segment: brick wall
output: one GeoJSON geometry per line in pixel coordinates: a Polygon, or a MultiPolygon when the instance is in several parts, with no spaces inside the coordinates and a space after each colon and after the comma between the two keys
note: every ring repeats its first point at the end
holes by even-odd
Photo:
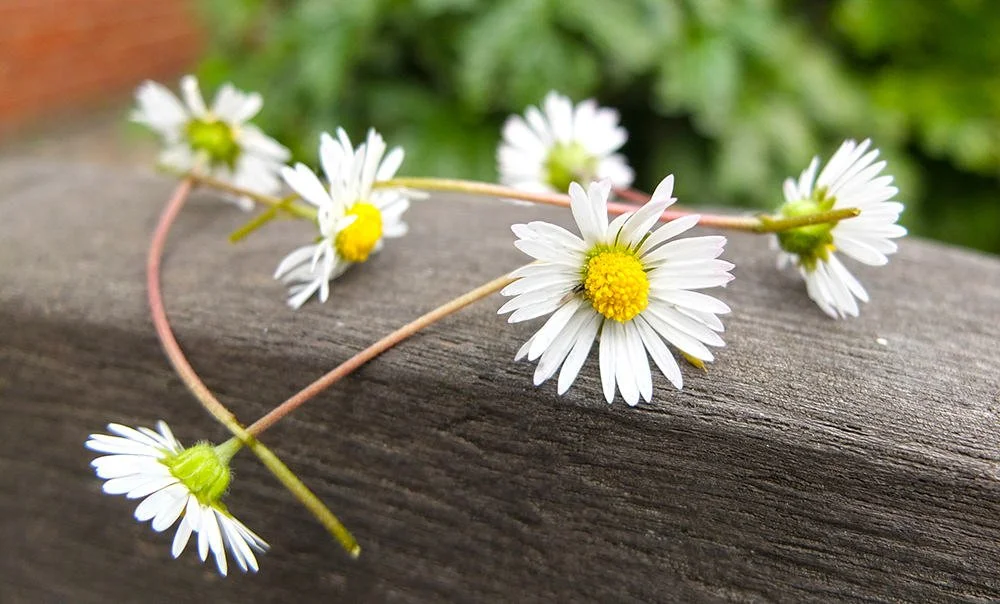
{"type": "Polygon", "coordinates": [[[94,106],[125,95],[145,78],[172,78],[195,63],[201,47],[193,6],[190,0],[0,0],[0,132],[41,121],[45,117],[81,107],[94,106]]]}

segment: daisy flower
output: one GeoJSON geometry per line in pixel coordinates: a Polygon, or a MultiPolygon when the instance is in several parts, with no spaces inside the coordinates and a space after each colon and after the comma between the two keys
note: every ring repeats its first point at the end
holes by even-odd
{"type": "Polygon", "coordinates": [[[106,454],[91,461],[97,476],[105,481],[103,491],[108,494],[125,496],[130,499],[142,499],[133,514],[140,523],[149,520],[154,531],[162,532],[179,520],[171,550],[173,557],[177,558],[185,548],[192,534],[197,534],[197,546],[200,558],[204,562],[209,551],[213,553],[219,572],[225,576],[228,570],[226,549],[242,571],[258,571],[258,564],[254,552],[263,553],[269,547],[264,541],[231,515],[221,501],[228,487],[231,476],[229,461],[238,448],[228,443],[215,447],[204,442],[185,449],[175,438],[165,422],[157,423],[158,432],[145,427],[133,428],[113,423],[108,425],[109,434],[92,434],[84,445],[91,450],[106,454]]]}
{"type": "Polygon", "coordinates": [[[498,310],[512,323],[552,315],[518,352],[516,359],[538,360],[533,382],[538,386],[559,371],[558,392],[562,395],[575,380],[594,343],[599,340],[599,363],[604,395],[611,404],[618,389],[629,406],[652,398],[652,381],[647,354],[675,387],[682,388],[680,368],[666,345],[671,344],[685,354],[702,361],[714,360],[708,346],[723,346],[723,325],[716,315],[730,312],[728,306],[715,298],[692,290],[727,285],[733,265],[717,258],[722,252],[727,239],[717,235],[673,240],[698,222],[700,216],[692,215],[676,219],[651,232],[663,212],[674,200],[672,175],[661,181],[649,202],[636,211],[620,215],[608,224],[607,203],[612,183],[607,180],[591,184],[586,192],[575,182],[570,185],[571,209],[581,236],[545,221],[513,225],[516,247],[537,261],[513,272],[517,280],[500,292],[512,298],[498,310]]]}
{"type": "Polygon", "coordinates": [[[353,264],[365,262],[371,254],[382,250],[384,238],[402,237],[408,229],[402,218],[416,192],[397,189],[373,189],[373,182],[392,179],[404,159],[404,150],[398,146],[387,153],[385,141],[374,129],[369,130],[366,142],[354,149],[344,129],[338,129],[336,140],[326,132],[321,135],[320,158],[329,186],[325,187],[314,173],[304,164],[282,170],[283,179],[307,202],[316,206],[319,235],[315,243],[298,248],[286,256],[277,267],[274,276],[289,285],[289,306],[297,309],[317,291],[322,302],[328,299],[330,281],[341,275],[353,264]]]}
{"type": "MultiPolygon", "coordinates": [[[[143,124],[159,134],[165,145],[159,159],[162,165],[176,170],[189,171],[199,166],[206,167],[211,175],[242,188],[265,194],[275,194],[280,188],[279,171],[290,157],[289,151],[249,122],[263,106],[261,94],[241,92],[228,83],[220,88],[210,108],[205,104],[196,78],[188,74],[181,81],[182,102],[165,87],[156,82],[146,81],[136,91],[137,106],[132,115],[132,121],[143,124]]],[[[239,206],[248,210],[253,207],[252,199],[233,198],[239,206]]]]}
{"type": "Polygon", "coordinates": [[[875,161],[879,153],[878,149],[869,149],[871,141],[867,139],[858,144],[852,139],[843,143],[816,178],[820,158],[815,158],[797,180],[789,178],[784,183],[785,202],[778,211],[782,217],[793,217],[836,209],[858,208],[861,215],[832,224],[811,225],[780,232],[771,238],[771,246],[778,251],[778,269],[793,264],[805,280],[808,294],[826,314],[834,318],[859,315],[858,301],[867,302],[869,297],[865,289],[840,261],[837,251],[870,266],[881,266],[888,262],[887,256],[897,251],[897,244],[891,240],[904,236],[907,230],[896,223],[904,205],[892,200],[898,192],[890,175],[879,176],[886,165],[885,161],[875,161]]]}
{"type": "Polygon", "coordinates": [[[503,184],[519,189],[540,192],[551,191],[565,193],[572,181],[588,182],[609,178],[615,187],[629,187],[634,176],[623,155],[615,152],[627,141],[627,132],[619,124],[619,115],[614,109],[599,107],[593,99],[585,100],[574,107],[570,99],[553,91],[546,96],[541,108],[530,106],[523,117],[516,115],[508,118],[503,128],[503,140],[497,152],[500,180],[503,184]]]}

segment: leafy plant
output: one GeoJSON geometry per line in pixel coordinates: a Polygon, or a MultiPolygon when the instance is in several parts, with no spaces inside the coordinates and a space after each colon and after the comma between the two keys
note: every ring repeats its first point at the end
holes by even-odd
{"type": "Polygon", "coordinates": [[[539,101],[548,89],[618,107],[632,136],[625,150],[637,170],[639,187],[648,187],[669,171],[678,173],[678,196],[686,204],[741,205],[771,209],[779,203],[782,178],[798,173],[815,153],[828,157],[842,138],[872,136],[890,161],[908,208],[904,220],[914,231],[1000,253],[1000,204],[997,199],[1000,164],[1000,43],[993,32],[1000,30],[1000,4],[986,0],[955,0],[916,4],[905,0],[847,0],[807,3],[767,0],[422,0],[201,0],[212,44],[200,74],[209,81],[232,80],[266,95],[262,125],[290,146],[301,160],[314,161],[318,132],[344,125],[357,139],[370,124],[407,149],[406,173],[494,179],[494,154],[503,118],[539,101]]]}

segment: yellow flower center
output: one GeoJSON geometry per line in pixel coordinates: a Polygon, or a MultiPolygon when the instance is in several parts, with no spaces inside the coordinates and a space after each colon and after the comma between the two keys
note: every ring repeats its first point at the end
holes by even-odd
{"type": "Polygon", "coordinates": [[[640,313],[648,306],[649,280],[641,263],[633,251],[620,249],[603,249],[599,248],[592,251],[585,266],[583,279],[584,293],[595,310],[607,318],[621,322],[630,320],[640,313]]]}
{"type": "Polygon", "coordinates": [[[356,203],[347,211],[347,215],[356,217],[352,223],[337,234],[335,242],[335,247],[340,256],[351,262],[365,262],[382,236],[382,217],[378,208],[366,202],[356,203]]]}

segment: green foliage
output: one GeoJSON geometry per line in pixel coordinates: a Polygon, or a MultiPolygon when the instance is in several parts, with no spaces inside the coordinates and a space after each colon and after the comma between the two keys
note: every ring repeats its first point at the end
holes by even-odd
{"type": "Polygon", "coordinates": [[[802,170],[814,153],[827,158],[843,138],[872,136],[889,160],[908,207],[903,220],[916,232],[1000,252],[1000,203],[997,198],[1000,169],[1000,40],[1000,4],[991,0],[848,0],[808,3],[769,0],[321,0],[201,0],[213,43],[201,73],[211,84],[228,80],[266,95],[262,126],[292,147],[298,158],[313,162],[319,132],[344,125],[356,140],[372,125],[408,151],[403,173],[495,179],[494,154],[503,118],[541,100],[546,91],[556,89],[578,100],[591,96],[619,109],[632,136],[625,150],[638,172],[637,186],[649,188],[667,172],[676,172],[681,202],[751,206],[773,209],[781,202],[781,180],[802,170]]]}

